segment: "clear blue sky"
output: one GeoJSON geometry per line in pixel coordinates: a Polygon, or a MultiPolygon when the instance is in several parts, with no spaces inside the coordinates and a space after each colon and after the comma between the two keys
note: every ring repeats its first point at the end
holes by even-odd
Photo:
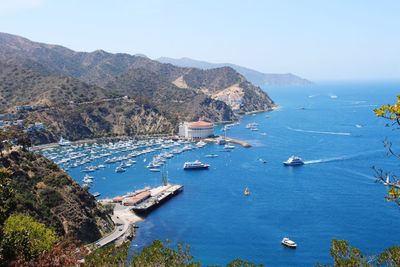
{"type": "Polygon", "coordinates": [[[101,49],[112,52],[142,53],[154,59],[161,56],[176,57],[189,57],[214,62],[229,62],[253,68],[261,71],[282,73],[291,72],[313,80],[357,79],[379,80],[386,79],[400,79],[400,0],[394,0],[257,0],[164,0],[123,1],[119,0],[70,0],[64,1],[52,0],[0,0],[0,31],[24,36],[35,41],[60,44],[79,51],[90,51],[101,49]]]}

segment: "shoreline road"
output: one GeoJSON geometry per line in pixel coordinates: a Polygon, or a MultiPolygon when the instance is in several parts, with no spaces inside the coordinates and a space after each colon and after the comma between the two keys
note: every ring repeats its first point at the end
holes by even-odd
{"type": "Polygon", "coordinates": [[[131,211],[129,206],[127,207],[120,204],[116,204],[114,208],[114,213],[111,219],[114,221],[115,227],[113,231],[108,235],[102,238],[95,242],[96,247],[102,247],[117,240],[126,234],[129,229],[130,229],[130,225],[134,223],[143,220],[137,216],[131,211]]]}

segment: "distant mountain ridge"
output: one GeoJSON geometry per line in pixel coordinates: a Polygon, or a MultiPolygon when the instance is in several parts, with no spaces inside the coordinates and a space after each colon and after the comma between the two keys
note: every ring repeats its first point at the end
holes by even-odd
{"type": "Polygon", "coordinates": [[[39,121],[45,124],[51,132],[39,138],[45,142],[52,141],[60,135],[75,139],[114,135],[130,135],[152,133],[174,133],[180,121],[204,119],[216,122],[231,121],[237,118],[237,113],[271,110],[275,105],[265,91],[249,82],[245,77],[229,67],[224,67],[206,70],[178,67],[171,64],[164,64],[141,55],[136,56],[122,53],[113,54],[102,50],[91,52],[77,52],[61,46],[34,42],[22,37],[0,32],[0,112],[11,112],[18,105],[27,105],[40,106],[40,112],[31,112],[25,119],[31,123],[39,121]],[[116,102],[98,102],[106,99],[121,99],[116,102]]]}
{"type": "Polygon", "coordinates": [[[190,67],[202,69],[210,69],[224,67],[230,67],[234,69],[241,74],[252,83],[258,86],[263,86],[268,85],[272,86],[293,85],[305,85],[312,84],[312,82],[306,79],[300,77],[296,75],[289,73],[284,74],[264,73],[248,68],[233,64],[229,63],[212,63],[204,61],[197,60],[185,57],[178,59],[165,57],[161,57],[156,60],[162,63],[169,63],[177,66],[184,67],[190,67]]]}

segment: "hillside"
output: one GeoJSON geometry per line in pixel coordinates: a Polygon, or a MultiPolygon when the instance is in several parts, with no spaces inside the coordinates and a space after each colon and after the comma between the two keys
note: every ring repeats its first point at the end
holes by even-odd
{"type": "MultiPolygon", "coordinates": [[[[215,70],[202,70],[190,68],[182,68],[168,64],[161,63],[142,56],[134,56],[127,54],[120,53],[114,54],[99,50],[90,53],[84,52],[77,52],[61,46],[44,44],[31,41],[25,38],[9,34],[0,33],[0,61],[17,64],[34,69],[37,65],[46,66],[47,71],[61,75],[70,76],[90,84],[94,84],[101,87],[109,83],[114,81],[115,77],[139,69],[144,69],[158,75],[154,78],[173,83],[179,87],[185,88],[185,84],[196,91],[199,94],[208,92],[202,89],[217,91],[222,91],[232,86],[242,86],[236,84],[240,80],[245,80],[245,78],[235,71],[228,68],[223,68],[215,70]]],[[[243,111],[251,111],[264,110],[272,107],[273,103],[265,93],[261,93],[266,95],[261,99],[267,101],[261,105],[253,103],[251,106],[244,106],[252,101],[249,99],[244,99],[243,111]]],[[[257,90],[255,86],[247,86],[246,90],[257,90]]],[[[225,102],[232,107],[233,106],[224,99],[225,102]]],[[[217,105],[211,101],[210,105],[217,105]]]]}
{"type": "Polygon", "coordinates": [[[88,84],[71,77],[57,75],[46,72],[43,68],[39,71],[39,65],[34,69],[30,69],[22,66],[0,62],[0,111],[9,109],[17,105],[31,104],[37,106],[46,106],[57,105],[73,101],[77,103],[82,102],[103,99],[111,96],[112,94],[97,86],[88,84]]]}
{"type": "Polygon", "coordinates": [[[48,126],[45,130],[34,132],[29,134],[34,144],[57,142],[61,135],[71,140],[76,140],[88,138],[113,136],[120,135],[129,135],[131,136],[149,134],[158,134],[173,133],[175,130],[176,119],[162,115],[158,110],[149,105],[138,105],[133,101],[120,99],[122,100],[118,100],[105,102],[99,102],[91,104],[61,106],[36,112],[29,113],[26,118],[27,123],[41,122],[48,126]]]}
{"type": "Polygon", "coordinates": [[[59,169],[55,163],[39,155],[21,150],[14,150],[11,152],[4,152],[0,160],[0,167],[8,168],[11,172],[11,184],[14,196],[12,200],[15,206],[13,213],[23,213],[28,214],[47,225],[55,229],[60,236],[68,236],[86,243],[95,241],[103,234],[113,229],[113,223],[108,213],[96,203],[95,198],[89,194],[86,190],[81,188],[74,180],[63,171],[59,169]]]}
{"type": "Polygon", "coordinates": [[[289,73],[282,74],[272,73],[263,73],[252,69],[237,65],[229,63],[212,63],[204,61],[195,60],[190,58],[183,58],[177,59],[165,57],[161,57],[156,60],[162,63],[167,63],[182,67],[186,67],[204,69],[204,70],[217,68],[224,67],[230,67],[237,71],[237,72],[241,74],[252,83],[258,86],[270,86],[303,85],[312,84],[311,82],[305,79],[293,74],[289,73]]]}

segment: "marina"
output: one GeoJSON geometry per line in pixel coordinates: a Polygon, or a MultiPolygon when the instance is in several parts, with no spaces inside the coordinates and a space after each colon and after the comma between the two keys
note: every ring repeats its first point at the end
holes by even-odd
{"type": "MultiPolygon", "coordinates": [[[[269,266],[312,266],[317,262],[328,262],[332,236],[345,239],[358,246],[365,253],[372,254],[394,244],[392,236],[398,234],[396,223],[398,216],[397,208],[385,199],[388,187],[378,183],[370,166],[377,166],[387,169],[398,170],[397,162],[389,160],[381,143],[386,137],[398,143],[398,135],[392,131],[385,131],[384,123],[371,116],[371,106],[359,107],[353,103],[363,96],[369,105],[389,101],[380,95],[370,98],[362,93],[364,88],[354,95],[348,95],[346,88],[341,91],[335,88],[328,88],[338,96],[333,102],[327,94],[311,98],[316,92],[292,91],[281,98],[282,109],[269,113],[242,117],[239,124],[231,126],[229,130],[222,131],[223,125],[217,126],[215,132],[228,134],[227,138],[221,133],[223,142],[219,143],[219,137],[202,140],[207,144],[203,146],[199,140],[193,141],[168,138],[132,139],[76,144],[66,147],[56,147],[42,152],[61,166],[81,185],[86,174],[93,177],[89,192],[102,194],[98,199],[112,199],[117,196],[127,196],[126,202],[115,203],[118,217],[134,222],[139,227],[131,249],[136,251],[151,243],[155,239],[187,242],[204,264],[224,264],[233,258],[239,257],[265,263],[269,266]],[[141,190],[160,187],[164,167],[169,172],[169,184],[183,186],[183,193],[176,193],[161,205],[142,213],[131,210],[151,197],[146,193],[135,196],[141,190]],[[183,163],[197,160],[209,165],[209,171],[183,171],[183,163]],[[281,163],[293,154],[304,159],[305,165],[301,167],[286,167],[281,163]],[[295,251],[280,244],[284,236],[294,240],[298,247],[295,251]],[[252,146],[248,149],[237,143],[226,142],[229,138],[238,139],[252,146]],[[330,114],[334,109],[338,116],[327,116],[324,122],[318,120],[323,112],[330,114]],[[248,130],[245,125],[256,122],[259,131],[248,130]],[[89,166],[99,167],[93,172],[81,172],[89,166]],[[115,169],[122,164],[126,172],[116,173],[115,169]],[[341,123],[344,117],[355,122],[347,124],[341,123]],[[307,111],[298,111],[297,106],[307,106],[307,111]],[[214,252],[221,249],[217,260],[214,252]],[[354,127],[355,124],[365,125],[361,128],[354,127]],[[335,134],[345,132],[350,135],[335,134]],[[250,222],[254,227],[247,227],[250,222]],[[289,128],[303,130],[294,131],[289,128]]],[[[125,230],[125,224],[119,220],[121,230],[125,230]]],[[[121,235],[118,229],[112,237],[121,235]]]]}

